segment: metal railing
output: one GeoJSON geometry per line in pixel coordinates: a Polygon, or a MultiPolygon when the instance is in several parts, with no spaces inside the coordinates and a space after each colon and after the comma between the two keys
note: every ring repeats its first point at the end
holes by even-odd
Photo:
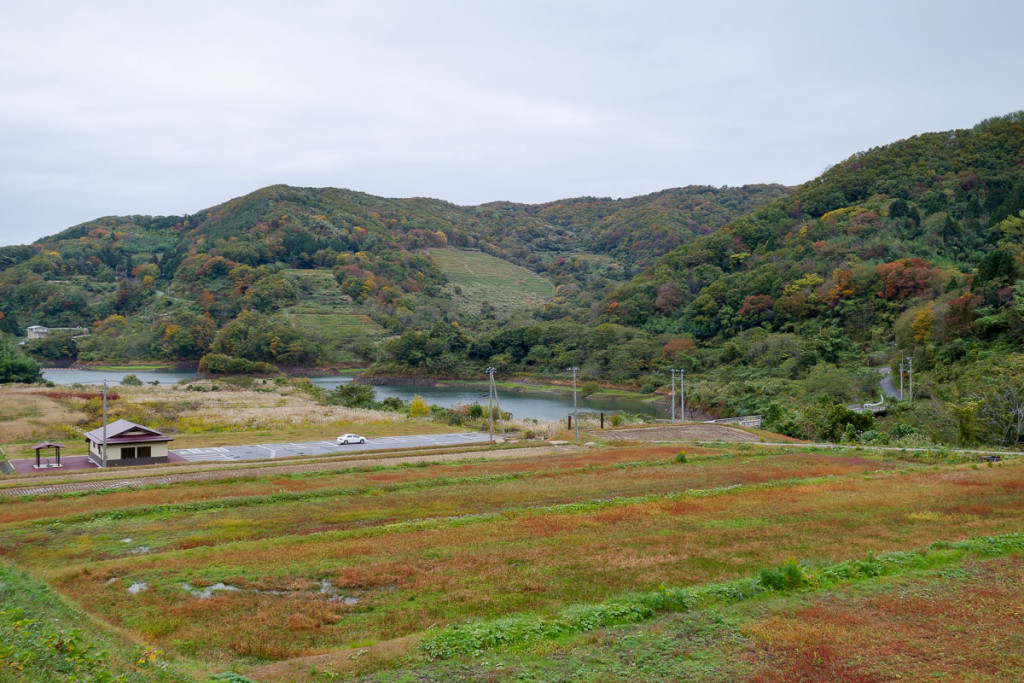
{"type": "Polygon", "coordinates": [[[758,428],[761,426],[762,420],[762,415],[749,415],[745,416],[730,418],[724,418],[707,421],[706,424],[731,424],[745,427],[758,428]]]}

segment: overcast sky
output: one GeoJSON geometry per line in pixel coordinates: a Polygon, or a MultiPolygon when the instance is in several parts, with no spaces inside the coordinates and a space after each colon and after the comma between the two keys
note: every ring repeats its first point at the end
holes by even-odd
{"type": "Polygon", "coordinates": [[[626,197],[689,184],[803,183],[853,153],[922,132],[969,127],[985,118],[1023,109],[1024,3],[1009,0],[848,2],[596,1],[429,1],[147,1],[4,2],[0,33],[0,244],[21,244],[103,215],[192,213],[267,185],[336,186],[392,197],[429,196],[467,205],[502,199],[532,203],[583,195],[626,197]]]}

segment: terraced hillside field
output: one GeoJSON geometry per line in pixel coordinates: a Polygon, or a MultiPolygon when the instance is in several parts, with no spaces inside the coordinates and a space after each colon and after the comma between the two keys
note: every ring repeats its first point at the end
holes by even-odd
{"type": "Polygon", "coordinates": [[[820,680],[961,679],[981,666],[981,680],[1015,680],[1024,670],[1015,642],[1024,632],[1013,604],[1019,607],[1024,491],[1021,460],[983,467],[946,458],[925,463],[915,455],[825,452],[796,447],[788,452],[741,444],[709,447],[647,446],[614,447],[486,460],[284,474],[267,473],[130,490],[114,488],[70,496],[0,497],[0,629],[0,664],[32,672],[65,660],[52,634],[89,624],[76,648],[95,646],[92,667],[112,669],[138,681],[204,681],[210,672],[233,670],[257,681],[386,680],[820,680]],[[955,633],[980,635],[970,611],[957,608],[972,584],[982,587],[996,639],[980,660],[955,633]],[[886,648],[900,657],[861,657],[852,643],[866,644],[884,626],[886,648]],[[37,638],[23,638],[27,613],[47,614],[37,638]]]}
{"type": "Polygon", "coordinates": [[[461,309],[478,314],[484,303],[489,303],[500,317],[512,317],[537,305],[554,296],[554,285],[547,279],[527,269],[479,251],[450,249],[428,249],[430,257],[451,282],[446,289],[453,294],[461,309]]]}
{"type": "Polygon", "coordinates": [[[295,323],[314,329],[335,340],[350,340],[363,336],[373,339],[379,338],[383,333],[383,329],[375,322],[362,312],[359,306],[342,293],[331,272],[324,270],[312,270],[290,269],[285,272],[292,281],[299,293],[300,299],[298,304],[289,308],[286,313],[295,323]]]}

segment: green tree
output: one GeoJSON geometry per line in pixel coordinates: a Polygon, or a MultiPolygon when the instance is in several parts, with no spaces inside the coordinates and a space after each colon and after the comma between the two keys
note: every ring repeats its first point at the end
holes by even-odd
{"type": "Polygon", "coordinates": [[[372,386],[350,382],[351,383],[341,384],[332,391],[327,394],[326,402],[333,405],[342,405],[347,407],[360,408],[376,408],[375,393],[372,386]]]}
{"type": "Polygon", "coordinates": [[[45,338],[29,340],[25,343],[24,352],[38,360],[49,361],[74,360],[78,355],[78,344],[70,333],[50,333],[45,338]]]}
{"type": "Polygon", "coordinates": [[[36,361],[20,352],[17,348],[4,333],[0,333],[0,384],[7,383],[34,383],[43,381],[39,365],[36,361]]]}

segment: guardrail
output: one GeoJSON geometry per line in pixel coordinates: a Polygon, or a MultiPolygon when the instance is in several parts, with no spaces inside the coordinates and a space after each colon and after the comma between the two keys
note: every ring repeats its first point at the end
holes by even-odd
{"type": "Polygon", "coordinates": [[[762,421],[762,415],[750,415],[748,416],[730,418],[724,418],[707,421],[710,424],[728,424],[754,428],[760,428],[762,421]]]}
{"type": "Polygon", "coordinates": [[[881,396],[882,400],[877,403],[869,403],[849,405],[846,407],[850,410],[857,413],[865,413],[870,412],[876,414],[881,414],[886,412],[885,397],[881,396]]]}

